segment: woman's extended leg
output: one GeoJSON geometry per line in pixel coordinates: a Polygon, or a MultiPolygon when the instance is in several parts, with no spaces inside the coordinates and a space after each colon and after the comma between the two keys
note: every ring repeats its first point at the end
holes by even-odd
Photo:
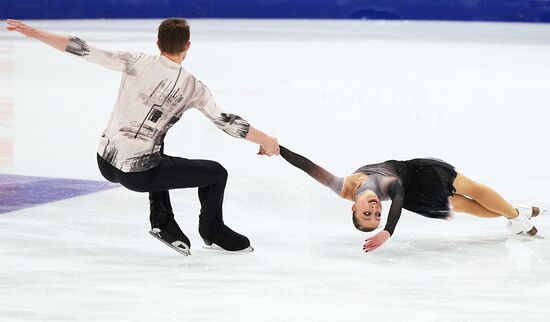
{"type": "Polygon", "coordinates": [[[476,182],[457,172],[457,176],[453,184],[456,190],[456,193],[460,195],[466,196],[474,200],[483,207],[495,213],[500,214],[510,219],[514,218],[518,216],[518,211],[493,189],[485,185],[476,182]]]}
{"type": "MultiPolygon", "coordinates": [[[[487,186],[476,182],[457,172],[457,176],[453,184],[456,190],[456,194],[469,197],[470,198],[484,208],[496,214],[501,214],[510,220],[507,226],[509,231],[515,234],[524,232],[534,236],[537,232],[537,229],[531,223],[528,216],[521,215],[520,212],[511,205],[494,190],[487,186]]],[[[466,205],[466,203],[459,196],[455,200],[460,204],[461,200],[466,205]]],[[[466,206],[472,206],[472,204],[470,204],[466,206]]]]}
{"type": "Polygon", "coordinates": [[[501,217],[502,215],[498,213],[492,211],[484,207],[476,201],[472,199],[459,194],[455,194],[451,199],[451,203],[455,212],[461,212],[470,214],[478,217],[487,218],[492,218],[501,217]]]}

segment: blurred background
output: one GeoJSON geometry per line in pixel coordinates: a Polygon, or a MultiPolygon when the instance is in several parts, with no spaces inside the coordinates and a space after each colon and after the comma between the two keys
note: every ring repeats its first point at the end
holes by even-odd
{"type": "Polygon", "coordinates": [[[77,1],[65,0],[46,1],[42,0],[1,0],[0,18],[17,17],[21,19],[72,19],[95,18],[156,18],[178,16],[193,18],[255,18],[302,19],[373,19],[396,20],[448,20],[473,21],[545,22],[550,22],[550,5],[548,0],[345,0],[178,0],[81,0],[77,1]]]}

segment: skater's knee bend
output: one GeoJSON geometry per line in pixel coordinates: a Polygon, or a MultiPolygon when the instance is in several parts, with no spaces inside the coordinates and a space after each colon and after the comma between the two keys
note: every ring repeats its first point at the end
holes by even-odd
{"type": "Polygon", "coordinates": [[[211,169],[212,172],[218,180],[222,180],[223,181],[227,180],[228,174],[227,170],[219,163],[214,161],[212,161],[211,166],[210,165],[211,169]]]}
{"type": "Polygon", "coordinates": [[[458,194],[455,194],[451,199],[451,203],[454,211],[457,212],[468,212],[468,208],[470,203],[470,199],[458,194]]]}

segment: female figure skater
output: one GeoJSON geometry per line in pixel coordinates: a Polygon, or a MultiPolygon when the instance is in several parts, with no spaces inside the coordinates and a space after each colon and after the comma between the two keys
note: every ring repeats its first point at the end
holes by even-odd
{"type": "Polygon", "coordinates": [[[450,217],[453,211],[466,213],[483,218],[506,217],[509,221],[507,226],[511,233],[526,233],[533,236],[538,232],[529,219],[538,215],[540,211],[538,207],[522,206],[512,206],[495,191],[489,187],[476,182],[457,172],[453,166],[443,161],[435,159],[416,159],[404,161],[391,160],[381,163],[363,166],[347,177],[339,178],[304,157],[280,146],[280,155],[291,164],[304,171],[320,183],[330,188],[341,197],[354,202],[352,209],[352,217],[355,228],[367,232],[375,229],[380,225],[382,207],[381,201],[391,199],[391,205],[384,230],[367,239],[363,247],[364,251],[372,251],[379,247],[393,234],[403,208],[427,217],[445,219],[450,217]]]}

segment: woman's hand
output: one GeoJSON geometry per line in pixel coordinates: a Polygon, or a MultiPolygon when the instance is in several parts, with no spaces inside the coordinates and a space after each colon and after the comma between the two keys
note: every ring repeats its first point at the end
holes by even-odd
{"type": "Polygon", "coordinates": [[[381,246],[390,236],[389,232],[385,230],[383,230],[372,236],[367,239],[366,240],[364,246],[363,244],[363,249],[365,252],[369,252],[374,250],[381,246]]]}

